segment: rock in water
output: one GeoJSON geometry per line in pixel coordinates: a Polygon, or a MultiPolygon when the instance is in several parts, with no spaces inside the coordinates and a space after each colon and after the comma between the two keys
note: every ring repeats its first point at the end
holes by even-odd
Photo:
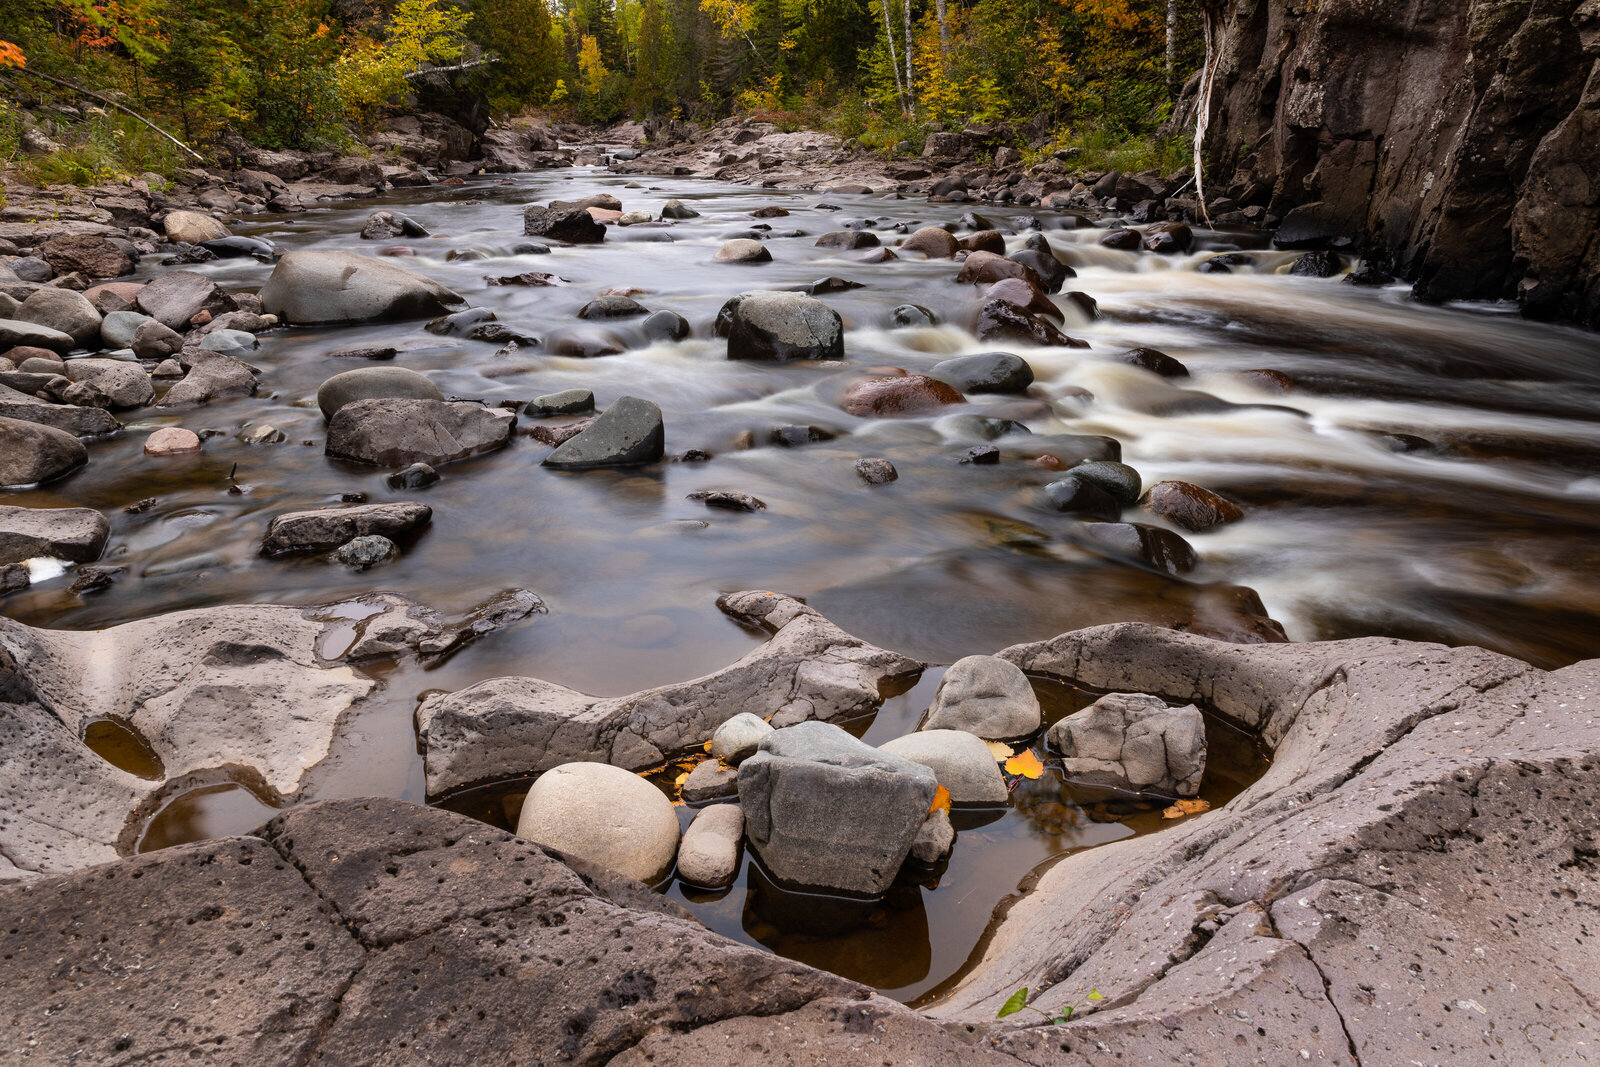
{"type": "Polygon", "coordinates": [[[741,712],[721,724],[713,734],[709,750],[711,755],[731,765],[737,765],[757,751],[761,742],[775,730],[767,721],[749,712],[741,712]]]}
{"type": "Polygon", "coordinates": [[[770,262],[773,258],[769,250],[758,240],[746,238],[735,238],[725,242],[714,255],[713,261],[720,263],[755,263],[770,262]]]}
{"type": "Polygon", "coordinates": [[[283,322],[298,325],[318,325],[436,317],[462,307],[465,299],[439,283],[383,259],[342,251],[302,251],[289,253],[279,260],[260,294],[264,313],[277,315],[283,322]]]}
{"type": "Polygon", "coordinates": [[[955,833],[948,812],[941,808],[928,813],[911,846],[911,856],[919,862],[931,866],[949,854],[953,848],[955,833]]]}
{"type": "Polygon", "coordinates": [[[441,401],[445,398],[438,388],[423,374],[401,367],[363,367],[339,373],[323,382],[317,392],[317,403],[325,419],[330,419],[343,406],[358,400],[373,399],[420,399],[441,401]]]}
{"type": "Polygon", "coordinates": [[[800,887],[832,889],[869,896],[884,893],[895,878],[934,800],[938,780],[926,766],[876,750],[831,723],[807,722],[773,732],[740,767],[739,786],[749,839],[768,869],[782,881],[800,887]]]}
{"type": "Polygon", "coordinates": [[[919,415],[937,411],[944,407],[965,403],[961,394],[945,382],[923,375],[898,375],[857,380],[849,386],[841,406],[849,414],[861,417],[886,417],[919,415]]]}
{"type": "Polygon", "coordinates": [[[683,882],[709,889],[717,889],[731,885],[739,872],[744,819],[740,807],[730,804],[716,804],[701,810],[685,833],[678,853],[678,875],[683,882]]]}
{"type": "Polygon", "coordinates": [[[193,431],[180,427],[169,426],[157,430],[150,434],[145,443],[143,450],[146,455],[161,456],[195,453],[201,451],[201,440],[193,431]]]}
{"type": "Polygon", "coordinates": [[[1025,674],[1014,664],[996,657],[979,655],[960,659],[946,671],[936,692],[922,730],[961,730],[988,740],[1014,740],[1031,736],[1039,730],[1043,721],[1040,705],[1025,674]]]}
{"type": "Polygon", "coordinates": [[[679,824],[671,804],[660,790],[637,775],[617,767],[598,763],[567,763],[540,775],[526,796],[516,830],[518,836],[612,869],[650,885],[669,873],[678,847],[679,824]]]}
{"type": "Polygon", "coordinates": [[[1140,501],[1154,515],[1172,522],[1192,532],[1201,532],[1242,519],[1245,513],[1238,505],[1205,488],[1183,481],[1163,481],[1151,486],[1140,501]]]}
{"type": "Polygon", "coordinates": [[[46,287],[37,290],[25,299],[16,313],[18,319],[40,325],[70,335],[77,346],[93,350],[98,347],[101,336],[101,315],[81,293],[70,290],[46,287]]]}
{"type": "Polygon", "coordinates": [[[382,466],[398,467],[420,462],[436,466],[503,447],[510,439],[515,423],[514,413],[500,409],[490,409],[474,403],[418,399],[371,399],[354,401],[341,407],[329,421],[325,451],[329,456],[382,466]]]}
{"type": "Polygon", "coordinates": [[[590,427],[559,446],[542,462],[546,466],[559,469],[581,469],[635,466],[658,462],[664,453],[664,425],[659,407],[652,402],[625,395],[611,405],[590,427]]]}
{"type": "Polygon", "coordinates": [[[524,216],[524,234],[575,244],[599,243],[605,240],[606,226],[596,220],[582,207],[556,209],[532,206],[526,209],[524,216]]]}
{"type": "Polygon", "coordinates": [[[399,558],[400,554],[398,547],[394,542],[380,535],[367,535],[352,539],[339,547],[334,554],[335,560],[360,571],[364,571],[399,558]]]}
{"type": "Polygon", "coordinates": [[[934,366],[930,372],[931,376],[947,383],[966,394],[1013,394],[1025,392],[1035,379],[1032,368],[1024,359],[1011,353],[997,352],[958,357],[942,361],[934,366]]]}
{"type": "Polygon", "coordinates": [[[357,538],[372,535],[394,538],[403,536],[425,525],[431,520],[432,510],[428,505],[416,503],[385,503],[296,511],[278,515],[271,520],[261,548],[264,555],[275,555],[292,552],[328,551],[357,538]]]}
{"type": "Polygon", "coordinates": [[[894,739],[879,746],[879,750],[929,767],[955,803],[1004,804],[1009,794],[993,753],[981,738],[967,731],[946,729],[929,729],[894,739]]]}
{"type": "Polygon", "coordinates": [[[63,374],[73,382],[91,382],[105,392],[111,407],[120,409],[143,406],[154,400],[154,388],[149,375],[138,363],[125,360],[92,358],[71,360],[63,365],[63,374]]]}
{"type": "MultiPolygon", "coordinates": [[[[188,330],[192,319],[202,311],[209,311],[213,316],[237,309],[237,302],[205,275],[194,271],[174,270],[162,274],[139,290],[136,300],[139,309],[172,330],[182,332],[188,330]]],[[[335,255],[340,253],[299,253],[299,255],[335,255]]]]}
{"type": "Polygon", "coordinates": [[[1047,738],[1051,746],[1065,754],[1064,769],[1068,777],[1091,783],[1156,793],[1165,796],[1192,797],[1198,793],[1206,762],[1207,748],[1203,716],[1196,706],[1170,707],[1157,697],[1142,694],[1112,693],[1052,725],[1047,738]]]}
{"type": "Polygon", "coordinates": [[[0,487],[11,487],[51,481],[84,466],[88,458],[86,447],[74,436],[62,430],[32,422],[0,417],[0,487]]]}
{"type": "Polygon", "coordinates": [[[1089,460],[1080,463],[1069,469],[1069,475],[1080,478],[1098,487],[1122,504],[1131,505],[1138,501],[1142,485],[1140,476],[1135,468],[1117,461],[1089,460]]]}
{"type": "Polygon", "coordinates": [[[925,227],[912,234],[901,246],[902,250],[918,252],[932,259],[948,259],[954,256],[959,247],[955,237],[945,230],[937,227],[925,227]]]}
{"type": "Polygon", "coordinates": [[[844,354],[842,321],[838,313],[819,300],[799,293],[764,291],[745,292],[729,300],[718,314],[716,333],[727,338],[727,358],[733,359],[768,360],[819,359],[842,359],[844,354]]]}
{"type": "Polygon", "coordinates": [[[689,774],[682,785],[682,798],[686,803],[695,804],[737,796],[737,769],[717,759],[701,761],[689,774]]]}
{"type": "Polygon", "coordinates": [[[71,334],[34,322],[10,318],[0,318],[0,353],[19,347],[35,347],[63,354],[70,352],[76,344],[71,334]]]}
{"type": "Polygon", "coordinates": [[[187,210],[172,210],[167,213],[162,224],[166,235],[170,241],[191,244],[200,244],[205,241],[222,239],[231,236],[229,229],[219,221],[207,215],[187,210]]]}
{"type": "Polygon", "coordinates": [[[72,508],[58,509],[0,506],[0,566],[21,562],[33,557],[46,556],[83,563],[96,561],[103,551],[109,535],[109,523],[101,513],[91,508],[72,508]]]}

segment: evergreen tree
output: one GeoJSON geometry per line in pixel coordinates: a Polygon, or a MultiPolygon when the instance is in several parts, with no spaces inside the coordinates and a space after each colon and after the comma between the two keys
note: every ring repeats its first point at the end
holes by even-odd
{"type": "Polygon", "coordinates": [[[663,10],[662,0],[645,0],[640,18],[631,98],[636,112],[642,115],[656,115],[673,110],[673,87],[677,78],[677,49],[674,31],[663,10]]]}
{"type": "Polygon", "coordinates": [[[542,106],[548,102],[562,67],[560,49],[554,34],[550,12],[544,0],[480,0],[475,6],[473,20],[468,27],[468,36],[497,57],[498,61],[483,68],[477,79],[490,109],[497,112],[517,112],[526,107],[542,106]]]}

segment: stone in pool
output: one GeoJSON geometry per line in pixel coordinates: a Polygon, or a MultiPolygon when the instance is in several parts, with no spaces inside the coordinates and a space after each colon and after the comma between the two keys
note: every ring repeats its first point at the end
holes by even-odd
{"type": "Polygon", "coordinates": [[[946,671],[936,692],[922,730],[961,730],[987,740],[1014,740],[1028,737],[1037,732],[1043,724],[1041,708],[1026,675],[1014,664],[993,656],[977,655],[960,659],[946,671]]]}
{"type": "Polygon", "coordinates": [[[67,508],[59,509],[0,506],[0,565],[16,563],[38,556],[47,556],[83,563],[98,559],[109,537],[109,522],[98,511],[88,508],[67,508]]]}
{"type": "Polygon", "coordinates": [[[889,888],[905,859],[935,797],[938,782],[928,767],[872,748],[831,723],[807,722],[775,731],[763,741],[759,750],[740,765],[739,789],[748,838],[768,869],[781,881],[799,887],[839,890],[865,896],[877,896],[889,888]]]}
{"type": "Polygon", "coordinates": [[[490,409],[474,403],[419,399],[364,399],[343,405],[328,422],[326,455],[379,466],[398,467],[421,462],[435,467],[503,447],[510,440],[515,423],[514,413],[500,409],[490,409]]]}
{"type": "Polygon", "coordinates": [[[586,429],[560,445],[544,459],[543,465],[558,469],[583,469],[645,465],[659,461],[664,453],[664,426],[660,409],[653,402],[625,395],[615,402],[586,429]]]}
{"type": "Polygon", "coordinates": [[[363,367],[342,372],[327,379],[319,386],[316,397],[318,405],[325,419],[330,419],[343,406],[358,400],[375,399],[406,398],[443,401],[444,397],[440,390],[425,376],[408,368],[389,366],[385,367],[363,367]]]}
{"type": "Polygon", "coordinates": [[[398,559],[400,554],[398,547],[389,539],[380,535],[368,535],[355,538],[340,546],[334,554],[338,562],[362,571],[398,559]]]}
{"type": "Polygon", "coordinates": [[[740,294],[723,305],[716,322],[716,334],[727,338],[727,359],[752,360],[842,359],[844,354],[842,321],[838,313],[818,299],[799,293],[768,291],[753,291],[740,294]]]}
{"type": "Polygon", "coordinates": [[[716,804],[699,811],[684,836],[678,854],[678,874],[681,881],[708,889],[723,888],[732,884],[739,871],[744,821],[742,810],[734,804],[716,804]]]}
{"type": "Polygon", "coordinates": [[[737,765],[757,751],[761,742],[775,730],[767,721],[749,712],[741,712],[718,726],[711,739],[709,751],[711,755],[729,764],[737,765]]]}
{"type": "Polygon", "coordinates": [[[559,765],[540,776],[530,789],[523,804],[516,831],[518,836],[604,866],[648,884],[659,881],[671,869],[679,839],[679,824],[671,803],[660,790],[634,773],[607,764],[582,762],[559,765]]]}
{"type": "Polygon", "coordinates": [[[297,325],[321,325],[434,317],[458,308],[466,301],[445,286],[386,260],[345,251],[302,251],[287,253],[276,265],[260,295],[264,312],[277,315],[282,322],[297,325]]]}
{"type": "Polygon", "coordinates": [[[432,510],[428,505],[417,503],[384,503],[342,507],[323,508],[284,513],[272,518],[262,544],[262,554],[275,555],[286,553],[329,551],[355,539],[375,535],[391,538],[404,536],[424,526],[431,520],[432,510]]]}
{"type": "Polygon", "coordinates": [[[1095,784],[1156,793],[1165,796],[1192,797],[1198,793],[1206,764],[1207,746],[1203,716],[1196,706],[1170,707],[1158,697],[1141,694],[1111,693],[1053,725],[1046,738],[1051,746],[1065,755],[1064,768],[1067,777],[1095,784]]]}
{"type": "Polygon", "coordinates": [[[1024,359],[1012,353],[997,352],[958,357],[940,362],[929,372],[931,376],[947,383],[966,394],[1012,394],[1025,392],[1035,379],[1032,368],[1024,359]]]}
{"type": "Polygon", "coordinates": [[[1009,795],[997,762],[987,744],[975,734],[963,730],[929,729],[894,739],[879,746],[879,750],[929,767],[955,803],[1004,804],[1009,795]]]}

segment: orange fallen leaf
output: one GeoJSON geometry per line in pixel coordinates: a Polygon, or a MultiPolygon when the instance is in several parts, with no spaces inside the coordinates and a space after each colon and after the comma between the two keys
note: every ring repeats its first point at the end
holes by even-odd
{"type": "Polygon", "coordinates": [[[1210,803],[1202,799],[1184,799],[1163,810],[1162,814],[1164,819],[1178,819],[1190,814],[1201,813],[1210,810],[1210,803]]]}
{"type": "Polygon", "coordinates": [[[673,781],[673,788],[676,790],[681,790],[689,776],[690,772],[684,771],[676,776],[673,781]]]}
{"type": "Polygon", "coordinates": [[[708,739],[703,746],[703,750],[708,753],[710,752],[712,747],[713,741],[708,739]]]}
{"type": "Polygon", "coordinates": [[[996,760],[1001,761],[1009,759],[1013,754],[1013,749],[1008,745],[1002,742],[992,741],[986,741],[985,743],[996,760]]]}
{"type": "Polygon", "coordinates": [[[929,809],[929,813],[941,810],[949,812],[951,805],[951,797],[949,791],[942,785],[938,785],[934,799],[929,809]]]}
{"type": "Polygon", "coordinates": [[[1040,778],[1044,768],[1043,764],[1031,749],[1024,749],[1019,753],[1007,759],[1004,766],[1007,773],[1021,776],[1032,780],[1040,778]]]}

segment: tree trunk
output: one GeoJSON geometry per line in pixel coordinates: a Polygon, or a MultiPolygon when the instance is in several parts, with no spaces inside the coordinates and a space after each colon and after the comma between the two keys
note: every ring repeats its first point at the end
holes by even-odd
{"type": "Polygon", "coordinates": [[[895,50],[894,27],[889,0],[881,0],[885,26],[885,34],[891,61],[891,70],[893,74],[898,95],[900,99],[902,110],[906,110],[907,102],[906,88],[902,84],[897,55],[895,50]]]}
{"type": "Polygon", "coordinates": [[[1203,145],[1209,123],[1217,67],[1220,62],[1220,37],[1223,17],[1222,0],[1202,0],[1202,12],[1205,53],[1198,95],[1193,164],[1198,217],[1211,226],[1204,187],[1203,145]]]}
{"type": "Polygon", "coordinates": [[[1178,87],[1176,83],[1176,58],[1179,20],[1179,0],[1167,0],[1165,34],[1165,74],[1169,94],[1175,93],[1178,87]]]}
{"type": "Polygon", "coordinates": [[[915,117],[915,105],[913,63],[913,49],[911,7],[911,0],[903,0],[904,7],[905,58],[906,85],[908,108],[913,118],[915,117]]]}
{"type": "Polygon", "coordinates": [[[946,18],[946,0],[936,0],[936,15],[938,23],[941,46],[941,55],[948,60],[949,50],[949,39],[946,18]]]}

